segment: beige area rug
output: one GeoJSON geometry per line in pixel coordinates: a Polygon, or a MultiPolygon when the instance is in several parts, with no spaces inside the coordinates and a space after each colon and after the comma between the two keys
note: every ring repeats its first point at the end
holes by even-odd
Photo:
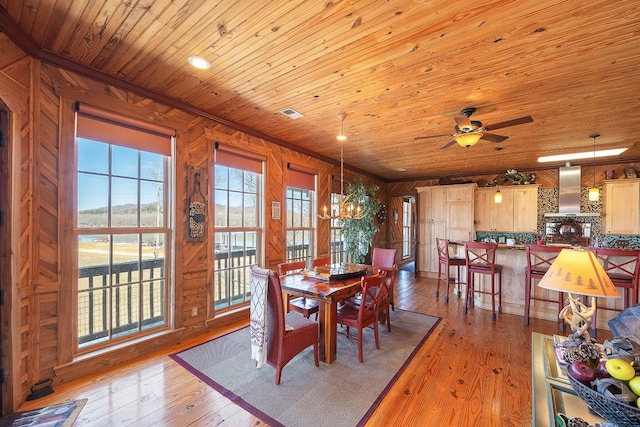
{"type": "Polygon", "coordinates": [[[240,406],[272,426],[285,426],[350,427],[363,425],[441,319],[436,317],[400,310],[391,313],[392,333],[387,332],[386,325],[380,326],[380,350],[376,350],[372,329],[366,329],[364,337],[364,363],[359,363],[357,341],[338,334],[337,359],[333,364],[327,365],[321,363],[319,368],[314,367],[312,346],[297,356],[284,367],[280,386],[275,384],[275,369],[268,365],[256,370],[255,361],[250,359],[250,340],[248,327],[239,330],[170,356],[196,376],[240,406]]]}
{"type": "Polygon", "coordinates": [[[54,405],[12,414],[0,418],[0,427],[34,426],[51,427],[71,427],[77,418],[86,403],[88,399],[81,399],[54,405]]]}

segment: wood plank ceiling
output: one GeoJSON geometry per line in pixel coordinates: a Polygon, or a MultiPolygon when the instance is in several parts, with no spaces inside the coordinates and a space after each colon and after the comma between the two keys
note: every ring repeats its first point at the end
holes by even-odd
{"type": "Polygon", "coordinates": [[[636,0],[550,1],[354,0],[349,1],[157,0],[0,0],[4,23],[9,16],[51,58],[71,60],[246,128],[281,142],[338,161],[341,153],[335,137],[341,125],[337,114],[345,113],[344,129],[349,138],[344,145],[345,163],[390,181],[501,172],[510,167],[523,171],[539,168],[537,156],[593,149],[591,134],[598,133],[597,149],[629,147],[615,162],[637,161],[640,157],[640,3],[636,0]],[[473,118],[486,126],[529,115],[534,122],[492,131],[510,138],[500,143],[483,140],[469,150],[454,144],[445,149],[440,148],[452,139],[456,118],[464,107],[476,107],[473,118]],[[213,63],[209,70],[196,70],[185,62],[188,55],[201,55],[213,63]],[[289,107],[305,115],[296,121],[279,112],[289,107]],[[502,146],[499,169],[495,149],[502,146]]]}

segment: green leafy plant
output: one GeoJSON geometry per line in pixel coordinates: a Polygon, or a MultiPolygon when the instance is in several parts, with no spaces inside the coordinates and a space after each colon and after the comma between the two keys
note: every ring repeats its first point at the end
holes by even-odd
{"type": "Polygon", "coordinates": [[[531,173],[520,173],[513,169],[508,169],[506,173],[502,179],[503,182],[509,182],[514,185],[529,184],[531,179],[531,173]]]}
{"type": "Polygon", "coordinates": [[[353,263],[363,263],[369,251],[373,237],[377,233],[378,229],[375,223],[375,213],[379,210],[380,202],[374,198],[375,194],[379,188],[376,184],[367,188],[359,178],[352,183],[347,184],[346,189],[346,195],[350,201],[356,204],[362,208],[364,213],[364,219],[348,219],[340,221],[341,231],[344,238],[344,249],[347,254],[353,263]]]}

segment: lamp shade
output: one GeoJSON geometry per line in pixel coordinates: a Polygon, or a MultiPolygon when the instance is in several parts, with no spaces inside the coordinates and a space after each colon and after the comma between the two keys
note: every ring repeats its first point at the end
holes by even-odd
{"type": "Polygon", "coordinates": [[[463,147],[469,147],[475,145],[483,135],[481,132],[469,132],[467,133],[462,133],[454,135],[454,139],[457,143],[459,145],[463,147]]]}
{"type": "Polygon", "coordinates": [[[539,287],[552,290],[568,293],[610,298],[620,297],[619,293],[602,267],[594,253],[580,249],[563,249],[538,284],[539,287]]]}
{"type": "Polygon", "coordinates": [[[597,201],[599,200],[600,192],[598,187],[594,186],[589,189],[589,201],[597,201]]]}
{"type": "Polygon", "coordinates": [[[499,188],[495,193],[494,196],[494,203],[502,203],[502,194],[499,188]]]}

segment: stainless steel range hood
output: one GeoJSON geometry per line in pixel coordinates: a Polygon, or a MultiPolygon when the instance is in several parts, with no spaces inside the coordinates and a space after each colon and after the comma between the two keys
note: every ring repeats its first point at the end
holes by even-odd
{"type": "Polygon", "coordinates": [[[559,189],[558,206],[559,208],[557,213],[545,213],[544,217],[598,217],[598,213],[580,213],[581,183],[581,166],[571,166],[567,162],[567,166],[559,168],[559,189]]]}

